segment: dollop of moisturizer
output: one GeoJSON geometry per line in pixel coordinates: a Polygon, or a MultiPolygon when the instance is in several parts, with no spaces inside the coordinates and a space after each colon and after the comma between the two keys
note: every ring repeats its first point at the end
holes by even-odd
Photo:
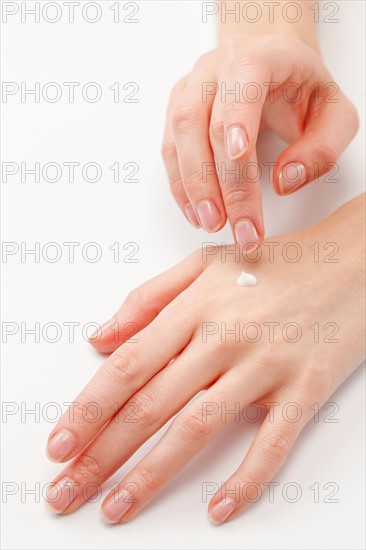
{"type": "Polygon", "coordinates": [[[236,281],[237,285],[242,287],[255,286],[257,283],[257,279],[254,275],[247,273],[243,270],[240,275],[237,279],[236,281]]]}

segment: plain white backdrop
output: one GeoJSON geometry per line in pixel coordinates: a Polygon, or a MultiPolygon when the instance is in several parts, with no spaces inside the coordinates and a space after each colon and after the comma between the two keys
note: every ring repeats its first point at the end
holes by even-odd
{"type": "MultiPolygon", "coordinates": [[[[73,399],[103,361],[86,342],[82,328],[90,322],[101,323],[109,318],[129,290],[182,259],[205,241],[217,242],[232,241],[228,227],[213,237],[189,227],[170,195],[160,153],[166,105],[173,83],[189,71],[197,57],[215,46],[214,20],[203,24],[201,2],[138,2],[139,12],[121,2],[120,22],[114,23],[115,2],[100,1],[101,19],[93,24],[84,19],[81,10],[88,2],[81,1],[71,24],[64,3],[60,1],[61,19],[52,24],[56,11],[45,12],[38,23],[21,9],[34,7],[34,2],[1,2],[20,8],[2,24],[2,78],[13,92],[2,105],[3,136],[2,159],[13,172],[2,185],[2,239],[11,255],[3,258],[2,321],[13,334],[8,336],[2,352],[2,397],[7,414],[2,414],[2,547],[8,549],[66,549],[169,548],[336,549],[363,548],[364,484],[364,372],[359,368],[330,400],[337,405],[320,413],[320,422],[310,422],[276,480],[279,484],[273,503],[266,492],[260,502],[235,521],[217,528],[209,522],[202,492],[202,482],[222,483],[240,463],[258,426],[235,424],[198,456],[170,486],[130,524],[109,528],[99,518],[100,502],[89,503],[73,515],[58,518],[46,509],[40,491],[57,473],[60,467],[47,461],[43,450],[57,410],[48,403],[65,404],[73,399]],[[296,483],[301,492],[297,501],[291,503],[282,492],[287,483],[296,483]],[[93,104],[82,97],[93,97],[95,89],[84,85],[97,82],[103,97],[93,104]],[[40,102],[31,95],[21,96],[22,87],[33,88],[40,85],[40,102]],[[39,162],[41,171],[39,184],[33,175],[23,172],[39,162]],[[58,182],[49,181],[56,173],[50,162],[59,164],[63,172],[58,182]],[[76,82],[74,103],[69,102],[67,82],[76,82]],[[114,183],[111,166],[119,163],[121,181],[114,183]],[[67,163],[76,162],[74,183],[69,181],[67,163]],[[77,243],[74,262],[69,262],[69,242],[77,243]],[[97,172],[87,163],[95,163],[102,174],[98,182],[91,182],[97,172]],[[90,243],[98,243],[101,260],[92,262],[96,249],[90,243]],[[46,101],[59,89],[63,93],[57,102],[46,101]],[[66,323],[76,323],[73,343],[66,323]],[[25,251],[39,247],[39,261],[25,251]],[[38,324],[40,339],[26,332],[38,324]],[[325,422],[326,415],[335,410],[335,422],[325,422]],[[314,483],[319,485],[319,503],[314,497],[314,483]],[[336,485],[335,502],[327,502],[336,485]],[[117,88],[119,82],[119,102],[114,101],[117,88]],[[135,23],[122,22],[127,18],[139,20],[135,23]],[[59,88],[44,86],[53,81],[59,88]],[[61,258],[50,262],[56,252],[61,258]],[[129,97],[138,102],[122,102],[129,97]]],[[[276,197],[263,172],[263,193],[267,236],[289,231],[315,223],[363,190],[364,170],[364,126],[340,160],[339,182],[314,184],[287,198],[276,197]]],[[[333,76],[355,104],[364,120],[364,2],[360,1],[331,2],[339,7],[337,23],[324,23],[325,7],[320,3],[319,31],[324,58],[333,76]]],[[[271,136],[265,136],[258,147],[261,161],[274,161],[283,144],[271,136]]],[[[123,475],[153,445],[154,437],[106,484],[106,488],[123,475]]],[[[95,18],[92,6],[85,16],[95,18]]]]}

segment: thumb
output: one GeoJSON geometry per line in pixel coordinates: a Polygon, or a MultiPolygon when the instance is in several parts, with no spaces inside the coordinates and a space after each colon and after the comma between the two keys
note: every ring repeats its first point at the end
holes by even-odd
{"type": "Polygon", "coordinates": [[[123,343],[134,336],[154,320],[161,310],[165,307],[197,278],[204,269],[200,254],[196,252],[172,268],[148,281],[130,292],[120,308],[114,316],[100,327],[88,340],[100,353],[111,353],[123,343]]]}
{"type": "Polygon", "coordinates": [[[302,136],[283,151],[278,158],[273,171],[273,184],[276,192],[283,195],[292,193],[301,187],[315,180],[333,169],[339,157],[357,132],[359,124],[357,112],[352,103],[341,93],[338,99],[326,99],[319,105],[313,106],[302,136]]]}

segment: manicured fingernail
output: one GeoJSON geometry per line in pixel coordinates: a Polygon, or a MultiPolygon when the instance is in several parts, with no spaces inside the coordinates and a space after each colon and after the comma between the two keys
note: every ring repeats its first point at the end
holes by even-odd
{"type": "Polygon", "coordinates": [[[131,502],[131,494],[126,490],[122,490],[116,495],[115,495],[108,500],[106,504],[103,504],[101,510],[101,514],[104,520],[108,523],[115,523],[119,522],[122,518],[132,506],[133,502],[131,502]]]}
{"type": "Polygon", "coordinates": [[[69,478],[66,477],[61,479],[58,483],[50,487],[47,492],[46,502],[53,512],[58,513],[63,513],[70,505],[74,501],[76,497],[75,490],[77,485],[69,478]]]}
{"type": "Polygon", "coordinates": [[[188,220],[191,224],[192,225],[197,228],[200,227],[200,224],[195,212],[191,204],[190,203],[186,205],[184,209],[185,214],[188,220]]]}
{"type": "Polygon", "coordinates": [[[92,342],[95,341],[99,340],[108,333],[112,326],[115,322],[114,319],[110,319],[110,320],[106,322],[102,325],[94,332],[93,332],[91,336],[88,337],[88,340],[92,342]]]}
{"type": "Polygon", "coordinates": [[[50,440],[47,446],[47,453],[49,458],[54,461],[58,462],[60,461],[70,454],[76,445],[75,439],[71,433],[65,430],[61,430],[50,440]]]}
{"type": "Polygon", "coordinates": [[[216,524],[220,524],[226,521],[227,518],[231,515],[234,510],[236,506],[234,501],[229,498],[225,498],[227,499],[221,501],[210,510],[209,515],[211,520],[216,524]]]}
{"type": "Polygon", "coordinates": [[[227,153],[230,160],[234,160],[243,156],[248,147],[248,140],[245,131],[240,127],[236,126],[231,128],[227,132],[226,143],[227,153]]]}
{"type": "Polygon", "coordinates": [[[250,220],[241,220],[235,224],[234,229],[235,237],[240,246],[244,248],[248,251],[254,248],[258,245],[259,241],[258,234],[254,225],[250,220]]]}
{"type": "Polygon", "coordinates": [[[306,171],[305,167],[301,164],[296,162],[285,164],[279,175],[279,187],[282,194],[289,194],[297,189],[306,182],[306,171]]]}
{"type": "Polygon", "coordinates": [[[200,222],[204,230],[211,232],[215,231],[220,227],[221,223],[221,217],[219,212],[215,205],[211,201],[205,200],[200,202],[197,206],[197,211],[200,222]]]}

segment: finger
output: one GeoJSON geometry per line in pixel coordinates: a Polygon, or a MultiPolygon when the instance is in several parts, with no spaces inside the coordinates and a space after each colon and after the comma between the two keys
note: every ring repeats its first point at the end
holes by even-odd
{"type": "Polygon", "coordinates": [[[275,163],[273,173],[273,183],[275,191],[280,194],[289,194],[295,191],[331,171],[337,172],[337,160],[356,133],[358,128],[358,117],[355,108],[343,94],[339,93],[336,98],[329,99],[329,95],[318,99],[315,95],[310,106],[309,120],[302,136],[283,151],[275,163]]]}
{"type": "Polygon", "coordinates": [[[293,445],[304,426],[311,416],[310,407],[305,408],[300,406],[301,401],[295,402],[292,395],[289,400],[272,405],[244,460],[236,471],[221,487],[209,504],[209,516],[214,523],[220,524],[237,516],[253,503],[259,500],[263,491],[284,463],[293,445]]]}
{"type": "Polygon", "coordinates": [[[168,304],[194,281],[203,271],[203,266],[198,253],[193,253],[186,259],[167,271],[155,277],[133,290],[127,297],[120,308],[110,321],[106,322],[88,341],[99,351],[103,353],[110,353],[114,351],[124,342],[133,337],[150,323],[159,313],[168,304]]]}
{"type": "Polygon", "coordinates": [[[202,87],[203,83],[213,79],[211,75],[207,75],[201,70],[193,71],[188,81],[173,114],[171,122],[173,136],[177,152],[180,172],[186,194],[195,211],[202,226],[207,232],[214,232],[218,230],[225,224],[226,215],[217,176],[215,163],[209,139],[209,125],[213,96],[209,95],[206,102],[202,102],[202,87]]]}
{"type": "Polygon", "coordinates": [[[188,220],[194,227],[200,227],[200,223],[184,189],[179,167],[177,153],[172,133],[171,124],[171,119],[173,115],[175,105],[180,95],[185,88],[188,77],[187,75],[177,83],[173,90],[169,101],[162,147],[162,155],[167,173],[171,191],[173,196],[188,220]]]}
{"type": "MultiPolygon", "coordinates": [[[[158,494],[171,479],[217,434],[233,419],[232,415],[222,418],[220,411],[220,404],[225,401],[229,406],[235,406],[235,402],[243,397],[243,392],[239,378],[231,371],[222,376],[216,384],[199,397],[175,418],[168,430],[158,443],[138,465],[124,478],[114,492],[108,495],[102,505],[102,516],[108,523],[116,523],[129,521],[158,494]],[[137,490],[131,499],[128,494],[133,486],[137,490]]],[[[245,385],[255,396],[258,385],[258,379],[253,376],[245,378],[245,385]]]]}
{"type": "Polygon", "coordinates": [[[245,160],[233,161],[227,159],[224,140],[224,125],[221,101],[215,101],[213,109],[210,131],[210,137],[217,164],[221,190],[227,215],[236,241],[247,250],[259,245],[264,240],[264,228],[259,167],[255,149],[245,160]]]}
{"type": "Polygon", "coordinates": [[[171,193],[187,219],[192,226],[199,228],[201,225],[197,216],[195,210],[189,200],[184,188],[179,166],[176,148],[171,132],[166,132],[163,143],[162,154],[169,181],[171,193]]]}
{"type": "Polygon", "coordinates": [[[92,490],[98,491],[103,483],[130,458],[141,445],[155,433],[193,397],[201,390],[208,385],[219,375],[222,365],[217,356],[203,355],[192,343],[180,356],[154,377],[142,388],[132,396],[84,451],[57,476],[50,489],[50,504],[53,510],[58,513],[71,512],[78,508],[88,498],[92,496],[92,490]],[[73,490],[72,494],[66,488],[66,479],[73,490]],[[211,363],[207,369],[207,361],[211,363]]]}
{"type": "Polygon", "coordinates": [[[226,79],[220,84],[221,94],[217,96],[222,104],[222,116],[227,159],[234,160],[242,159],[252,154],[255,150],[261,118],[262,109],[265,102],[268,90],[264,84],[271,82],[271,72],[266,64],[262,63],[259,56],[249,55],[235,60],[231,65],[226,79]]]}
{"type": "Polygon", "coordinates": [[[183,294],[171,304],[165,308],[151,324],[138,334],[138,341],[127,341],[111,355],[65,413],[51,433],[48,441],[47,450],[50,459],[59,462],[65,462],[80,452],[120,408],[125,404],[127,400],[184,349],[192,336],[194,320],[188,311],[184,313],[187,298],[183,294]],[[161,339],[164,334],[164,345],[161,345],[161,339]]]}

